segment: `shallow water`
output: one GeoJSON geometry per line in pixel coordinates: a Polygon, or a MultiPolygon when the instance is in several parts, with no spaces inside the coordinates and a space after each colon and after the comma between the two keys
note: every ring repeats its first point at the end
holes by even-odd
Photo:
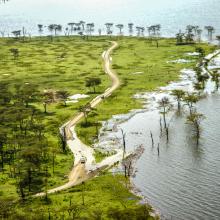
{"type": "Polygon", "coordinates": [[[206,119],[202,124],[203,130],[201,139],[201,143],[197,148],[195,140],[192,135],[192,129],[186,122],[185,117],[174,116],[171,121],[170,126],[170,141],[167,145],[164,137],[159,141],[159,116],[156,112],[139,114],[134,117],[122,126],[127,133],[130,134],[137,131],[143,133],[139,137],[132,135],[127,135],[127,144],[132,148],[141,144],[145,144],[145,152],[136,165],[138,171],[134,180],[135,185],[141,189],[143,195],[145,195],[152,205],[159,209],[163,216],[168,218],[188,220],[192,219],[203,220],[220,219],[220,145],[219,128],[220,120],[219,116],[220,108],[220,97],[218,93],[199,102],[198,106],[198,110],[206,115],[206,119]],[[160,154],[159,157],[156,146],[152,148],[150,136],[150,130],[153,132],[156,145],[160,141],[160,154]]]}
{"type": "MultiPolygon", "coordinates": [[[[145,196],[150,203],[161,213],[162,219],[185,220],[215,220],[220,219],[220,144],[219,128],[220,120],[219,114],[220,110],[220,92],[213,92],[215,88],[213,82],[209,81],[205,90],[207,96],[199,101],[197,105],[197,110],[205,115],[206,119],[202,123],[202,134],[199,146],[197,146],[193,133],[192,126],[186,123],[187,107],[180,116],[174,112],[169,115],[169,143],[167,144],[165,135],[160,136],[160,115],[157,106],[157,100],[165,96],[169,96],[169,91],[176,88],[181,88],[189,91],[193,91],[194,71],[186,69],[182,71],[181,82],[172,83],[165,87],[159,89],[162,91],[138,95],[136,97],[148,98],[148,106],[145,112],[139,113],[128,119],[126,122],[118,123],[117,117],[112,118],[105,127],[110,131],[112,126],[115,127],[114,132],[107,132],[103,131],[103,136],[100,137],[100,146],[110,145],[112,140],[119,140],[121,136],[120,128],[122,128],[126,134],[127,150],[134,150],[143,143],[145,151],[141,158],[136,163],[137,174],[133,179],[134,184],[141,190],[141,194],[145,196]],[[154,145],[153,147],[150,136],[151,131],[154,137],[154,145]],[[159,156],[157,148],[159,142],[160,147],[159,156]]],[[[210,63],[212,68],[219,68],[220,55],[210,63]]]]}
{"type": "Polygon", "coordinates": [[[198,25],[203,28],[206,25],[213,25],[218,30],[215,32],[220,34],[220,7],[219,0],[186,0],[182,1],[178,0],[156,0],[152,1],[148,0],[37,0],[10,0],[4,4],[0,3],[0,30],[7,33],[16,29],[20,29],[24,26],[27,30],[33,34],[37,34],[37,24],[41,23],[46,25],[52,23],[59,23],[63,25],[67,24],[69,22],[77,22],[84,19],[87,22],[95,22],[97,29],[102,27],[104,32],[104,26],[105,22],[124,23],[125,25],[129,22],[133,22],[138,25],[148,26],[154,24],[160,23],[162,26],[162,34],[172,36],[181,29],[184,30],[185,26],[189,24],[198,25]]]}

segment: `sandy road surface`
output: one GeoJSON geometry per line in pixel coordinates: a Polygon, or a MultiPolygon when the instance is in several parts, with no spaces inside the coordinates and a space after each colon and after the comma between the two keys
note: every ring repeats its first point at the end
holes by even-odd
{"type": "MultiPolygon", "coordinates": [[[[66,142],[74,155],[74,166],[72,170],[69,175],[69,181],[63,185],[47,191],[48,194],[53,193],[67,189],[79,184],[98,174],[102,170],[113,165],[122,159],[123,152],[119,149],[116,154],[105,159],[99,163],[95,163],[94,153],[93,149],[81,142],[81,141],[77,136],[75,130],[75,126],[84,116],[83,112],[78,114],[71,120],[65,124],[65,129],[68,141],[66,142]],[[85,158],[85,164],[81,164],[81,157],[85,158]]],[[[114,49],[118,46],[117,42],[112,42],[112,45],[107,51],[103,52],[102,56],[104,63],[104,69],[106,74],[108,74],[112,82],[112,86],[109,88],[102,94],[93,99],[90,104],[93,109],[95,107],[106,98],[110,96],[120,85],[119,79],[116,74],[111,68],[111,54],[114,49]]],[[[35,195],[36,196],[44,196],[46,192],[42,192],[35,195]]]]}

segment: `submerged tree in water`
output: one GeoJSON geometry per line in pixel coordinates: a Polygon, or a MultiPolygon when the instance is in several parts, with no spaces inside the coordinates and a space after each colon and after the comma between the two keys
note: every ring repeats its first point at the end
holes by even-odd
{"type": "Polygon", "coordinates": [[[216,90],[218,91],[219,87],[219,81],[220,75],[217,70],[216,70],[212,72],[211,75],[212,81],[214,81],[216,86],[216,90]]]}
{"type": "Polygon", "coordinates": [[[199,98],[197,94],[195,93],[187,93],[184,97],[184,99],[183,99],[186,104],[189,108],[190,116],[193,112],[194,108],[194,104],[196,104],[199,100],[199,98]]]}
{"type": "Polygon", "coordinates": [[[172,93],[173,97],[174,96],[177,101],[178,105],[178,110],[180,113],[181,105],[181,100],[182,102],[185,95],[185,91],[176,89],[177,90],[173,90],[172,93]]]}
{"type": "Polygon", "coordinates": [[[203,119],[204,121],[205,117],[204,115],[200,113],[195,112],[191,114],[187,117],[187,123],[189,123],[193,125],[195,129],[196,135],[197,145],[199,144],[200,134],[201,129],[200,126],[203,119]]]}
{"type": "Polygon", "coordinates": [[[160,111],[161,109],[160,113],[162,114],[164,123],[164,128],[167,128],[166,116],[169,111],[171,110],[172,106],[172,105],[168,97],[164,97],[158,102],[159,106],[160,111]]]}
{"type": "Polygon", "coordinates": [[[220,35],[219,35],[217,36],[216,37],[217,42],[218,40],[218,44],[220,47],[220,35]]]}

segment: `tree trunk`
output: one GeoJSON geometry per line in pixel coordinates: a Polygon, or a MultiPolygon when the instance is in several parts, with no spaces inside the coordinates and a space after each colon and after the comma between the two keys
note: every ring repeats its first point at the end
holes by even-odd
{"type": "Polygon", "coordinates": [[[162,120],[160,116],[160,135],[162,135],[162,120]]]}
{"type": "Polygon", "coordinates": [[[154,141],[152,132],[150,130],[151,139],[152,143],[152,147],[154,147],[154,141]]]}
{"type": "Polygon", "coordinates": [[[32,172],[30,167],[28,170],[28,188],[29,192],[31,192],[31,188],[32,176],[32,172]]]}
{"type": "Polygon", "coordinates": [[[169,131],[167,126],[166,131],[167,144],[169,141],[169,131]]]}
{"type": "Polygon", "coordinates": [[[87,125],[88,124],[87,115],[84,111],[85,124],[87,125]]]}
{"type": "Polygon", "coordinates": [[[125,164],[124,166],[124,175],[126,179],[127,177],[127,168],[125,164]]]}
{"type": "Polygon", "coordinates": [[[45,103],[43,103],[44,109],[44,113],[47,113],[47,104],[45,103]]]}
{"type": "Polygon", "coordinates": [[[164,126],[164,128],[167,128],[166,119],[166,114],[164,110],[163,114],[164,126]]]}
{"type": "Polygon", "coordinates": [[[82,182],[82,204],[85,205],[84,191],[84,184],[86,183],[82,182]]]}
{"type": "Polygon", "coordinates": [[[55,161],[55,153],[53,151],[53,156],[52,160],[53,166],[53,175],[54,173],[55,161]]]}
{"type": "Polygon", "coordinates": [[[3,171],[4,168],[4,152],[2,148],[0,152],[1,156],[1,167],[3,171]]]}
{"type": "Polygon", "coordinates": [[[25,198],[25,195],[23,187],[21,182],[19,182],[19,188],[22,200],[26,199],[25,198]]]}
{"type": "Polygon", "coordinates": [[[178,112],[180,112],[181,107],[180,100],[178,100],[178,112]]]}

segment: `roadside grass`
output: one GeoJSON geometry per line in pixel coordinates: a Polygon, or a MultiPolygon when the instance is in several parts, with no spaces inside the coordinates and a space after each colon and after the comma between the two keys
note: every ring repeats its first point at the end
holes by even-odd
{"type": "Polygon", "coordinates": [[[94,156],[96,160],[97,163],[101,162],[101,161],[107,157],[111,156],[116,153],[114,152],[110,153],[106,152],[102,152],[96,149],[95,148],[94,156]]]}
{"type": "MultiPolygon", "coordinates": [[[[61,218],[64,219],[72,219],[72,215],[71,211],[69,217],[69,211],[70,207],[77,212],[78,219],[98,219],[96,218],[91,218],[91,215],[97,211],[97,210],[102,213],[102,219],[107,219],[107,213],[110,207],[112,208],[114,207],[120,210],[128,209],[137,207],[139,202],[140,198],[132,194],[129,190],[129,185],[123,176],[118,174],[112,175],[104,172],[102,175],[86,182],[85,185],[80,185],[68,190],[59,193],[48,195],[48,199],[46,202],[45,197],[39,198],[30,198],[23,202],[19,202],[15,204],[16,209],[17,213],[21,215],[25,213],[30,212],[30,216],[38,214],[39,219],[48,219],[48,213],[50,212],[51,219],[61,218]],[[82,195],[84,195],[84,206],[83,203],[83,199],[82,195]]],[[[147,210],[152,210],[149,206],[147,210]]],[[[148,220],[154,219],[149,217],[148,220]]]]}

